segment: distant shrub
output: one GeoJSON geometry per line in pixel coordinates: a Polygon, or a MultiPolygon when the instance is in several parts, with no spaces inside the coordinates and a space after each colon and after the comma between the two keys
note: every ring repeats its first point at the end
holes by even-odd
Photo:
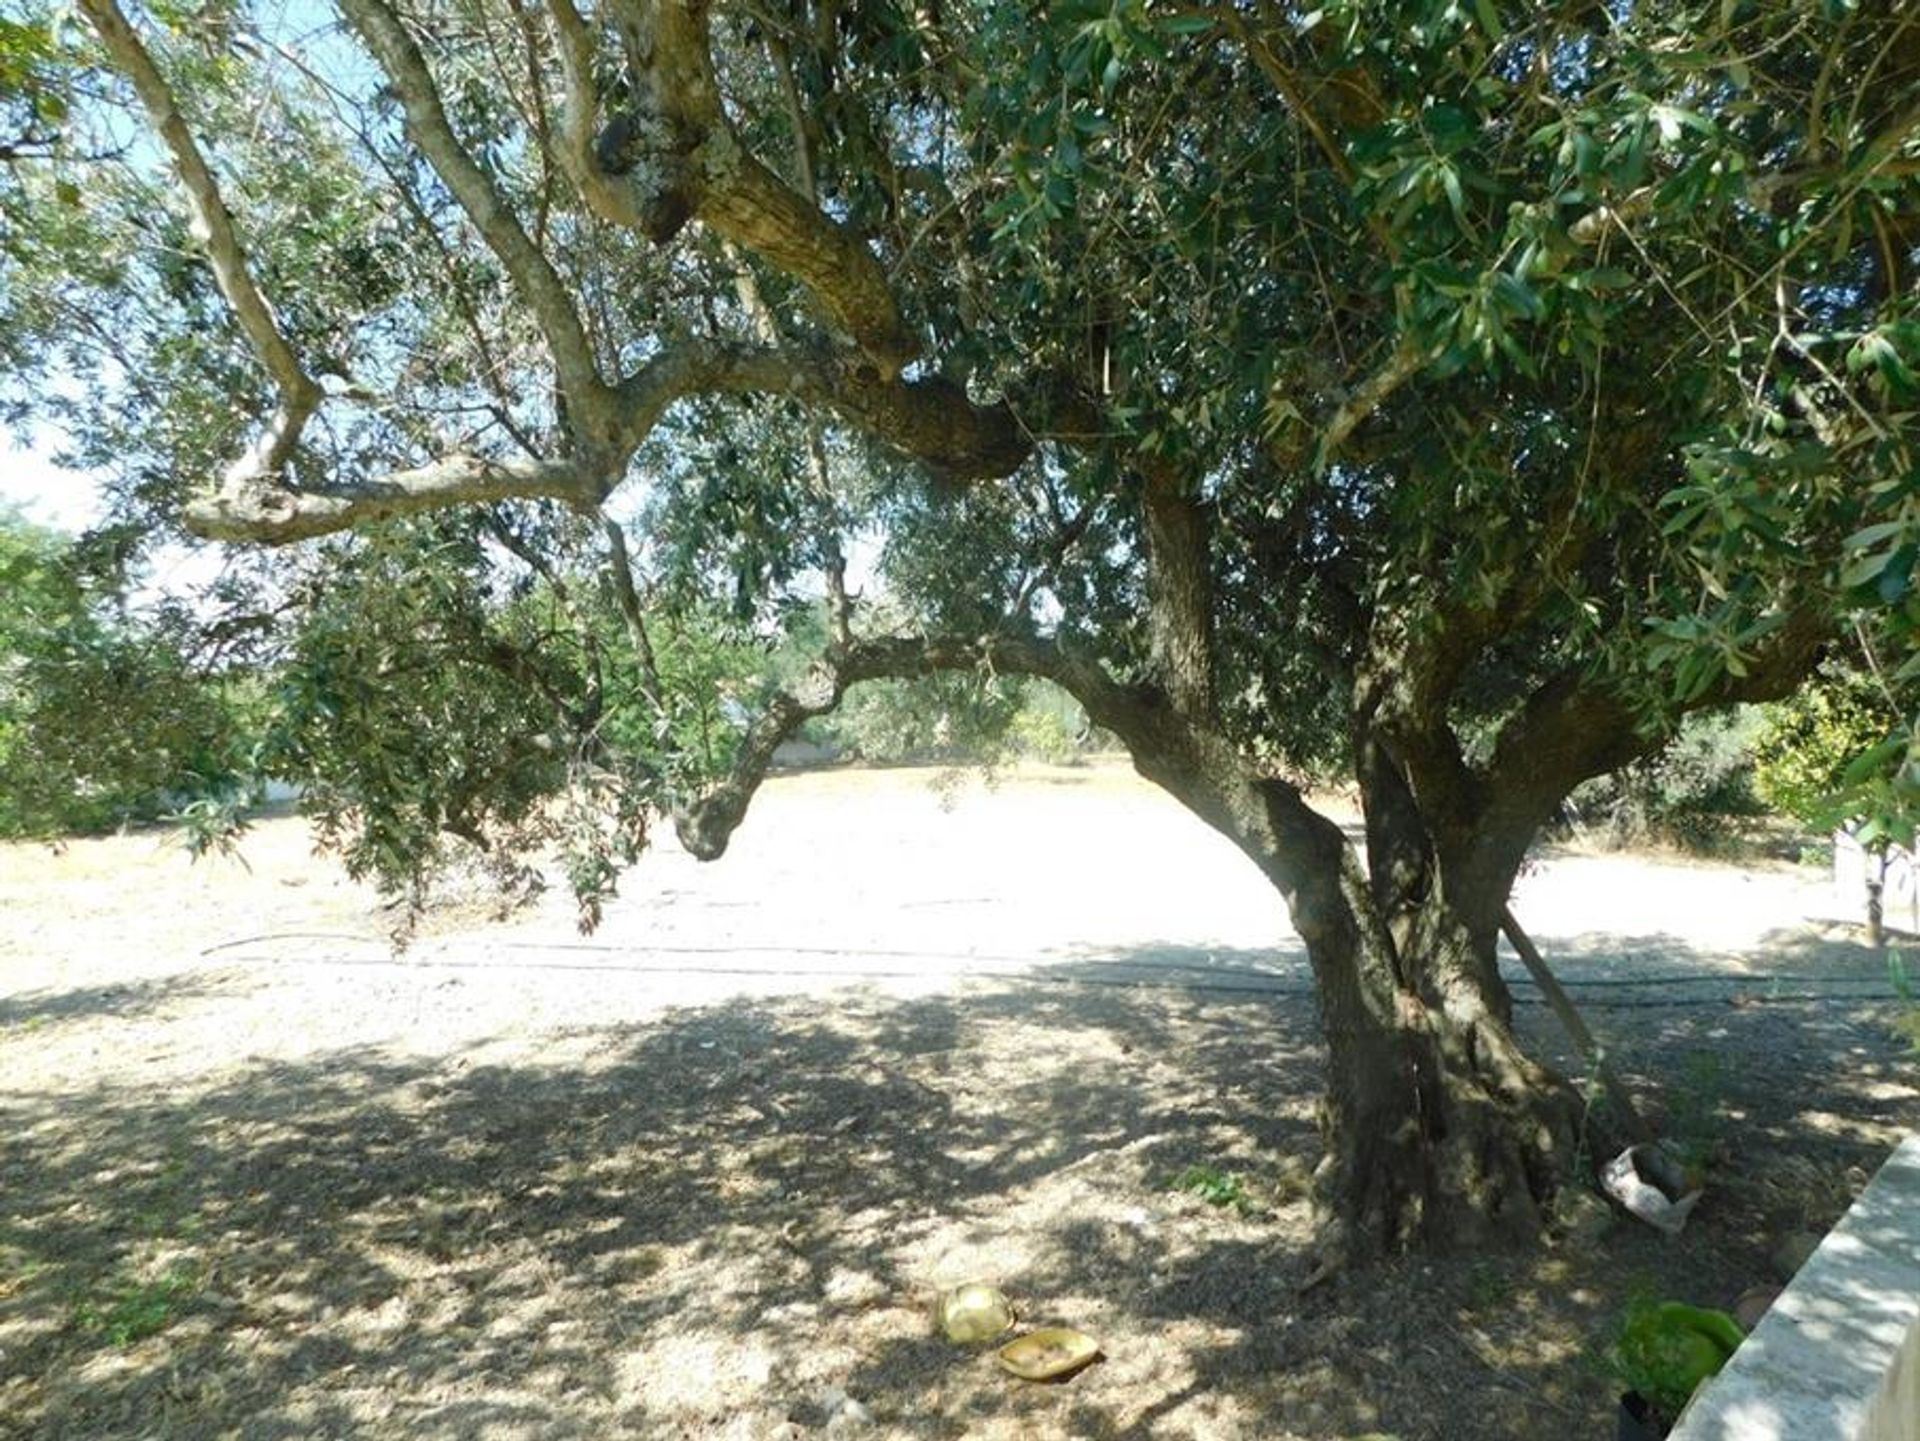
{"type": "Polygon", "coordinates": [[[1609,844],[1668,843],[1695,850],[1713,850],[1764,809],[1754,787],[1754,747],[1767,722],[1758,707],[1738,707],[1730,712],[1690,715],[1674,740],[1664,751],[1579,787],[1568,803],[1569,820],[1584,833],[1609,844]]]}
{"type": "Polygon", "coordinates": [[[836,713],[811,727],[808,737],[833,745],[862,760],[884,764],[917,762],[988,763],[1023,757],[1058,764],[1069,763],[1083,752],[1090,729],[1077,703],[1049,683],[1022,678],[951,674],[910,681],[884,681],[861,686],[849,694],[836,713]]]}
{"type": "Polygon", "coordinates": [[[1008,740],[1011,748],[1024,757],[1055,765],[1070,764],[1077,760],[1090,748],[1092,737],[1085,712],[1073,698],[1054,686],[1043,682],[1028,682],[1023,689],[1022,704],[1009,729],[1008,740]]]}
{"type": "Polygon", "coordinates": [[[1755,748],[1755,788],[1760,797],[1776,810],[1824,830],[1847,818],[1844,794],[1849,790],[1849,771],[1860,757],[1883,745],[1899,724],[1884,696],[1864,677],[1850,674],[1824,677],[1769,709],[1755,748]]]}

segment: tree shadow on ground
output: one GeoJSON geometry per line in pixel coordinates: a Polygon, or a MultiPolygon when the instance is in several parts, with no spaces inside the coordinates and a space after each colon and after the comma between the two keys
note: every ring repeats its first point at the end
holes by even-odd
{"type": "Polygon", "coordinates": [[[0,998],[0,1032],[10,1027],[37,1030],[53,1024],[102,1017],[126,1020],[151,1015],[176,1005],[218,994],[232,994],[235,985],[231,977],[172,976],[63,990],[41,989],[0,998]]]}
{"type": "Polygon", "coordinates": [[[554,1033],[543,1054],[504,1064],[345,1051],[318,1063],[234,1068],[193,1094],[154,1095],[129,1082],[52,1096],[10,1095],[0,1151],[0,1414],[35,1437],[316,1437],[800,1436],[815,1433],[856,1397],[887,1435],[938,1437],[1320,1437],[1377,1429],[1412,1438],[1536,1437],[1543,1414],[1597,1431],[1607,1388],[1579,1358],[1635,1276],[1709,1304],[1764,1274],[1767,1243],[1785,1221],[1825,1225],[1915,1106],[1891,1043],[1864,1019],[1818,1007],[1649,1011],[1621,1046],[1639,1073],[1665,1076],[1697,1049],[1736,1058],[1698,1124],[1719,1131],[1724,1182],[1682,1243],[1618,1228],[1601,1249],[1385,1265],[1304,1294],[1306,1209],[1276,1174],[1278,1157],[1313,1162],[1320,1054],[1310,1005],[1284,997],[1083,983],[1087,967],[1067,966],[1032,984],[905,1000],[857,990],[675,1012],[644,1026],[554,1033]],[[1006,1285],[1027,1324],[1074,1323],[1102,1338],[1107,1359],[1064,1387],[1025,1386],[931,1335],[928,1313],[938,1288],[977,1275],[1006,1285]],[[1252,1205],[1243,1215],[1166,1187],[1169,1176],[1196,1162],[1246,1176],[1252,1205]],[[1753,1184],[1783,1154],[1824,1187],[1788,1201],[1753,1184]],[[1832,1130],[1805,1122],[1814,1111],[1848,1118],[1832,1130]]]}
{"type": "MultiPolygon", "coordinates": [[[[1866,946],[1845,928],[1808,925],[1772,929],[1750,943],[1720,947],[1702,946],[1670,931],[1624,934],[1617,931],[1562,934],[1542,931],[1532,934],[1551,964],[1559,961],[1591,971],[1611,971],[1658,980],[1678,974],[1711,971],[1737,980],[1745,976],[1797,975],[1813,979],[1864,979],[1884,985],[1888,978],[1888,950],[1866,946]]],[[[1517,971],[1517,957],[1503,949],[1502,958],[1506,969],[1517,971]]]]}

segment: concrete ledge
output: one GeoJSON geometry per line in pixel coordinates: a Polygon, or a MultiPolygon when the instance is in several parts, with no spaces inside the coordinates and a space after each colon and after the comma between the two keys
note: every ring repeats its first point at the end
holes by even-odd
{"type": "Polygon", "coordinates": [[[1697,1393],[1669,1441],[1920,1441],[1920,1134],[1901,1144],[1721,1372],[1697,1393]]]}

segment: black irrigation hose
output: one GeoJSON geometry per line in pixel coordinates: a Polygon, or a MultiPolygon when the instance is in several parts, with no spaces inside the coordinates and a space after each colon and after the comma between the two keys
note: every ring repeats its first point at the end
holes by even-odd
{"type": "MultiPolygon", "coordinates": [[[[1307,999],[1317,994],[1312,986],[1289,985],[1280,978],[1261,979],[1261,973],[1173,962],[1091,962],[1072,975],[1036,975],[1033,971],[973,970],[958,973],[955,978],[1135,989],[1159,986],[1206,993],[1272,995],[1307,999]],[[1167,971],[1184,971],[1217,978],[1237,974],[1254,984],[1222,984],[1220,980],[1169,982],[1156,978],[1167,971]],[[1124,971],[1134,968],[1154,973],[1144,977],[1108,978],[1087,974],[1093,970],[1124,971]]],[[[241,956],[234,959],[247,962],[487,971],[533,970],[687,975],[844,977],[851,979],[922,979],[925,973],[915,970],[865,970],[825,967],[775,972],[748,966],[611,964],[583,962],[489,962],[423,957],[287,957],[241,956]]],[[[1875,978],[1790,975],[1747,977],[1714,973],[1689,973],[1673,977],[1567,980],[1562,984],[1612,987],[1715,983],[1734,987],[1767,988],[1779,983],[1831,985],[1879,985],[1875,978]]],[[[1896,1001],[1904,997],[1885,988],[1870,993],[1740,992],[1736,998],[1748,1004],[1896,1001]]],[[[1595,1009],[1681,1009],[1731,1005],[1736,997],[1720,995],[1662,999],[1590,999],[1583,1003],[1595,1009]]],[[[725,954],[738,952],[830,955],[846,953],[823,948],[761,947],[653,947],[650,954],[725,954]]],[[[633,956],[635,948],[584,942],[537,943],[501,941],[497,950],[582,951],[633,956]]],[[[202,950],[203,957],[262,941],[305,939],[365,941],[371,939],[334,933],[268,933],[220,943],[202,950]]],[[[873,951],[862,954],[952,960],[913,952],[873,951]]],[[[1536,986],[1531,976],[1506,977],[1510,985],[1536,986]]],[[[1544,1000],[1528,994],[1514,998],[1518,1004],[1543,1005],[1544,1000]]]]}
{"type": "MultiPolygon", "coordinates": [[[[571,941],[534,942],[503,940],[491,943],[494,949],[509,951],[551,951],[622,955],[702,955],[761,954],[830,956],[852,954],[922,960],[970,959],[964,956],[893,949],[850,951],[846,948],[756,945],[724,946],[661,946],[635,947],[603,943],[571,941]]],[[[1831,976],[1803,973],[1766,973],[1752,976],[1725,972],[1684,972],[1668,975],[1632,977],[1562,978],[1561,985],[1600,988],[1711,984],[1758,986],[1780,984],[1833,986],[1885,985],[1878,976],[1831,976]]],[[[284,932],[243,937],[202,948],[203,957],[263,941],[310,939],[383,944],[378,938],[329,932],[284,932]]],[[[1150,967],[1157,971],[1188,971],[1209,975],[1234,974],[1257,976],[1271,973],[1177,961],[1086,961],[1095,965],[1150,967]]],[[[700,967],[640,967],[620,968],[583,964],[551,966],[557,969],[641,969],[699,971],[700,967]]],[[[784,974],[858,974],[915,975],[911,972],[856,972],[827,968],[821,971],[792,971],[784,974]]],[[[1531,975],[1501,973],[1510,984],[1537,986],[1531,975]]],[[[1022,964],[1024,957],[987,954],[972,958],[1022,964]]],[[[768,974],[751,968],[740,968],[741,973],[768,974]]],[[[429,964],[417,959],[404,964],[429,964]]]]}
{"type": "MultiPolygon", "coordinates": [[[[1837,995],[1812,992],[1802,992],[1762,995],[1742,994],[1735,996],[1699,996],[1665,999],[1591,999],[1581,1002],[1588,1010],[1626,1010],[1687,1009],[1740,1004],[1754,1006],[1788,1003],[1835,1003],[1858,1004],[1880,1001],[1895,1001],[1904,999],[1892,990],[1881,992],[1837,995]]],[[[1515,997],[1516,1004],[1545,1005],[1544,999],[1532,996],[1515,997]]]]}

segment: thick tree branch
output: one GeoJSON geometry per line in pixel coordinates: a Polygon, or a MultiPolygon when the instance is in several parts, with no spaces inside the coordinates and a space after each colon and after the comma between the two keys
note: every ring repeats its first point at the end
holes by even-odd
{"type": "Polygon", "coordinates": [[[1081,702],[1095,722],[1123,736],[1140,733],[1151,716],[1151,702],[1112,680],[1098,664],[1070,656],[1048,642],[1004,637],[869,637],[832,643],[797,685],[777,695],[748,728],[729,776],[680,809],[675,818],[677,832],[689,852],[706,861],[722,856],[780,746],[812,718],[832,712],[852,685],[879,679],[914,679],[941,672],[976,671],[1042,676],[1055,681],[1081,702]]]}
{"type": "Polygon", "coordinates": [[[1467,766],[1448,719],[1449,700],[1460,677],[1488,638],[1478,613],[1438,606],[1435,614],[1416,630],[1408,617],[1395,611],[1377,621],[1368,637],[1366,654],[1356,670],[1353,691],[1353,723],[1357,770],[1372,832],[1375,806],[1391,803],[1392,788],[1404,785],[1434,843],[1444,854],[1470,836],[1479,807],[1478,784],[1467,766]]]}
{"type": "Polygon", "coordinates": [[[1291,783],[1258,772],[1217,730],[1185,720],[1156,692],[1120,685],[1099,666],[1046,641],[1011,638],[901,637],[832,646],[799,685],[780,695],[748,729],[731,774],[676,812],[675,823],[682,844],[700,860],[722,856],[781,744],[809,719],[833,710],[849,687],[867,679],[918,677],[939,671],[980,670],[1045,677],[1075,696],[1094,722],[1121,738],[1139,771],[1240,847],[1279,889],[1314,961],[1329,1027],[1341,1035],[1377,1034],[1392,1028],[1412,999],[1356,855],[1338,826],[1312,809],[1291,783]]]}
{"type": "Polygon", "coordinates": [[[184,513],[188,529],[207,539],[281,544],[309,539],[384,518],[432,512],[457,506],[526,498],[556,498],[584,508],[596,503],[603,491],[599,471],[570,461],[504,461],[457,454],[425,466],[313,491],[296,489],[258,477],[227,485],[189,501],[184,513]]]}
{"type": "Polygon", "coordinates": [[[919,353],[920,346],[905,323],[879,261],[855,234],[833,221],[745,151],[730,129],[717,130],[696,153],[702,177],[697,214],[714,232],[753,251],[805,284],[837,327],[844,331],[875,364],[882,379],[891,379],[919,353]]]}
{"type": "Polygon", "coordinates": [[[1596,538],[1593,519],[1606,492],[1633,488],[1665,455],[1665,433],[1643,415],[1598,416],[1586,462],[1545,495],[1526,495],[1502,529],[1509,546],[1503,562],[1487,566],[1487,593],[1467,600],[1439,595],[1417,624],[1403,613],[1391,612],[1372,628],[1355,682],[1355,724],[1362,748],[1369,737],[1384,742],[1425,814],[1445,860],[1455,860],[1476,832],[1485,800],[1483,778],[1468,766],[1448,714],[1463,677],[1499,637],[1513,635],[1586,555],[1596,538]]]}
{"type": "Polygon", "coordinates": [[[596,47],[592,30],[571,0],[549,0],[564,88],[558,159],[591,211],[620,226],[647,231],[653,227],[636,199],[633,186],[619,184],[602,169],[595,156],[597,97],[593,76],[596,47]]]}
{"type": "Polygon", "coordinates": [[[664,711],[664,693],[653,647],[635,581],[625,532],[620,523],[610,517],[603,517],[603,529],[608,541],[610,565],[609,579],[639,667],[643,695],[657,717],[664,711]]]}
{"type": "Polygon", "coordinates": [[[1121,739],[1141,772],[1243,848],[1277,884],[1292,906],[1324,875],[1341,870],[1329,857],[1349,848],[1338,826],[1313,810],[1291,783],[1259,772],[1217,731],[1180,717],[1155,690],[1131,687],[1114,680],[1100,664],[1048,641],[1023,637],[932,637],[858,638],[847,646],[831,645],[798,685],[780,694],[748,729],[731,775],[679,811],[675,822],[683,844],[702,860],[721,856],[772,761],[773,753],[808,720],[833,711],[850,686],[882,678],[911,679],[942,672],[969,671],[1036,676],[1049,680],[1077,699],[1093,722],[1121,739]]]}
{"type": "Polygon", "coordinates": [[[601,215],[665,241],[692,215],[723,239],[749,249],[806,285],[828,317],[870,358],[882,380],[891,380],[921,349],[907,325],[879,262],[860,238],[786,183],[748,151],[725,115],[712,70],[703,6],[672,0],[614,0],[638,94],[635,111],[613,117],[596,138],[586,140],[599,104],[592,87],[592,32],[570,0],[551,0],[568,94],[564,154],[585,199],[601,215]]]}
{"type": "Polygon", "coordinates": [[[1353,740],[1355,777],[1362,802],[1370,887],[1380,910],[1391,926],[1412,912],[1425,900],[1432,884],[1433,857],[1427,819],[1423,817],[1405,769],[1389,750],[1382,736],[1367,724],[1356,724],[1353,740]]]}
{"type": "Polygon", "coordinates": [[[1376,412],[1397,391],[1420,371],[1425,363],[1418,346],[1409,339],[1402,338],[1384,363],[1352,390],[1322,426],[1313,464],[1316,473],[1322,472],[1353,432],[1376,412]]]}
{"type": "Polygon", "coordinates": [[[1684,706],[1652,720],[1621,691],[1578,671],[1564,671],[1543,683],[1499,730],[1492,755],[1481,774],[1485,798],[1479,829],[1480,862],[1490,868],[1517,866],[1521,853],[1577,784],[1657,751],[1672,738],[1684,713],[1718,706],[1774,700],[1791,693],[1808,675],[1831,636],[1829,623],[1810,607],[1793,611],[1747,663],[1744,676],[1729,675],[1684,706]]]}
{"type": "Polygon", "coordinates": [[[367,520],[517,498],[555,498],[589,510],[618,485],[635,453],[675,401],[699,394],[784,394],[835,410],[853,424],[954,480],[1000,478],[1021,465],[1034,444],[1007,406],[975,407],[960,388],[937,377],[915,382],[879,380],[865,363],[841,355],[690,343],[661,352],[610,392],[608,430],[604,445],[575,457],[513,462],[461,455],[367,481],[303,491],[264,476],[251,476],[193,500],[185,508],[188,527],[205,538],[287,543],[345,529],[367,520]]]}
{"type": "Polygon", "coordinates": [[[1166,466],[1152,466],[1142,477],[1142,511],[1147,542],[1150,646],[1157,675],[1177,710],[1193,721],[1205,723],[1215,716],[1214,598],[1210,548],[1210,517],[1203,503],[1183,486],[1179,476],[1166,466]]]}
{"type": "Polygon", "coordinates": [[[427,63],[399,15],[383,0],[342,0],[342,9],[401,98],[410,135],[500,261],[538,323],[550,349],[572,423],[594,445],[604,444],[612,415],[609,391],[601,380],[588,339],[568,291],[546,255],[531,240],[489,176],[454,134],[427,63]]]}
{"type": "Polygon", "coordinates": [[[205,246],[218,288],[279,391],[279,408],[253,446],[228,470],[227,484],[246,484],[280,469],[291,455],[306,421],[323,397],[320,386],[305,372],[251,274],[245,251],[207,163],[178,109],[172,90],[115,0],[82,0],[82,7],[118,67],[128,76],[153,126],[167,146],[186,193],[193,234],[205,246]]]}
{"type": "Polygon", "coordinates": [[[970,401],[962,388],[938,376],[912,382],[882,379],[858,358],[828,351],[689,344],[663,353],[621,384],[618,392],[623,411],[620,433],[627,447],[637,446],[672,402],[693,393],[780,393],[833,409],[848,421],[952,480],[1001,478],[1018,467],[1032,451],[1033,440],[1006,405],[979,406],[970,401]]]}

